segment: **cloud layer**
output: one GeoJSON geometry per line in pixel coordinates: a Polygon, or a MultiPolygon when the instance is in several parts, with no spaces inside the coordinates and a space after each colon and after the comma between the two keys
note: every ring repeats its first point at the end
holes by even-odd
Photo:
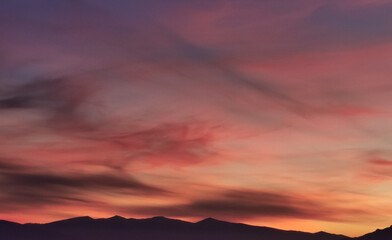
{"type": "Polygon", "coordinates": [[[0,2],[0,159],[0,218],[23,222],[35,220],[46,221],[79,215],[106,216],[116,214],[135,216],[167,215],[193,220],[210,216],[272,226],[313,231],[321,230],[356,235],[390,223],[391,152],[390,148],[391,86],[391,0],[345,0],[282,0],[156,1],[50,0],[16,0],[0,2]],[[14,214],[22,209],[25,214],[14,214]]]}

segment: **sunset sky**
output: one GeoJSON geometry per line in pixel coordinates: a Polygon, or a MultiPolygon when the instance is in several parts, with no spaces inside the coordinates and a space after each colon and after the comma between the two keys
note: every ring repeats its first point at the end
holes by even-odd
{"type": "Polygon", "coordinates": [[[281,228],[315,232],[320,230],[354,236],[392,225],[392,0],[80,0],[2,0],[0,4],[0,219],[21,222],[46,222],[78,216],[107,217],[115,215],[138,218],[161,216],[194,221],[209,217],[230,221],[281,228]]]}

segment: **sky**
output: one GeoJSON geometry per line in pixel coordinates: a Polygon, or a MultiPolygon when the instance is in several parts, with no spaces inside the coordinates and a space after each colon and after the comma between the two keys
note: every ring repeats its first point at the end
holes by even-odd
{"type": "Polygon", "coordinates": [[[21,222],[46,222],[78,216],[107,217],[115,215],[139,218],[163,216],[191,221],[212,217],[223,220],[287,229],[315,232],[320,230],[356,236],[392,225],[392,105],[392,0],[168,0],[4,0],[0,5],[0,219],[21,222]]]}

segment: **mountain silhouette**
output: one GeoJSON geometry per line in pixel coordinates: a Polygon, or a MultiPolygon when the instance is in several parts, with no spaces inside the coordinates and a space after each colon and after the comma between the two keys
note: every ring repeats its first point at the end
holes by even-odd
{"type": "Polygon", "coordinates": [[[392,226],[389,227],[382,230],[378,229],[375,231],[371,233],[369,233],[360,237],[349,239],[352,240],[388,240],[392,239],[392,226]]]}
{"type": "Polygon", "coordinates": [[[212,218],[207,218],[195,223],[160,216],[142,219],[126,218],[119,216],[115,216],[108,218],[99,218],[95,219],[87,216],[62,220],[44,224],[21,224],[4,220],[0,220],[0,239],[9,240],[104,240],[108,239],[115,240],[128,240],[132,239],[139,240],[233,240],[241,239],[246,240],[359,240],[388,240],[392,239],[392,226],[382,230],[379,229],[371,233],[355,238],[350,238],[343,235],[332,234],[325,232],[310,233],[297,231],[290,231],[282,230],[266,227],[255,226],[239,223],[233,223],[212,218]]]}
{"type": "Polygon", "coordinates": [[[0,221],[0,239],[9,240],[113,240],[186,240],[235,240],[239,239],[250,240],[338,240],[349,239],[342,235],[336,235],[323,232],[315,233],[309,233],[297,231],[287,231],[266,227],[253,226],[239,223],[233,223],[210,218],[194,223],[163,217],[162,216],[150,218],[142,219],[125,218],[120,216],[115,216],[108,218],[101,218],[95,219],[86,216],[74,218],[43,224],[22,224],[6,221],[0,221]]]}

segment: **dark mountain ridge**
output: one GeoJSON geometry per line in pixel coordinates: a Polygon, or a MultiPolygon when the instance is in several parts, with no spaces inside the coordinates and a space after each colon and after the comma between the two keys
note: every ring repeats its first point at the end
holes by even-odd
{"type": "Polygon", "coordinates": [[[354,238],[351,239],[354,240],[388,240],[392,239],[392,226],[389,227],[384,229],[378,229],[375,231],[371,233],[366,234],[360,237],[354,238]]]}
{"type": "Polygon", "coordinates": [[[167,218],[162,216],[143,219],[126,218],[119,216],[115,216],[108,218],[100,218],[96,219],[86,216],[52,222],[44,224],[22,224],[6,221],[0,221],[0,239],[9,240],[91,240],[127,240],[131,239],[140,240],[221,240],[235,240],[239,239],[248,240],[344,240],[352,239],[365,240],[377,240],[392,239],[392,229],[379,230],[359,238],[349,238],[345,236],[332,234],[324,232],[311,233],[296,231],[290,231],[282,230],[266,227],[255,226],[239,223],[233,223],[210,218],[205,219],[195,223],[188,222],[180,220],[167,218]]]}

